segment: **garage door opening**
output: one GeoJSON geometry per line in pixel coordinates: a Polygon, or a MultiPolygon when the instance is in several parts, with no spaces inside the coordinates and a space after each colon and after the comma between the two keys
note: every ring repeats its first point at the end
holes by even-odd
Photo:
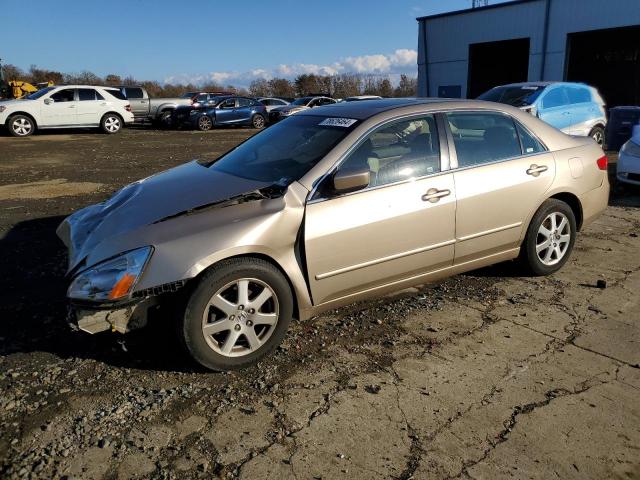
{"type": "Polygon", "coordinates": [[[566,80],[583,82],[598,88],[608,107],[623,105],[640,105],[640,26],[633,26],[568,34],[567,42],[567,59],[566,80]]]}
{"type": "Polygon", "coordinates": [[[528,81],[528,70],[530,42],[529,38],[512,40],[478,43],[469,45],[469,63],[467,93],[467,98],[473,98],[498,85],[528,81]]]}

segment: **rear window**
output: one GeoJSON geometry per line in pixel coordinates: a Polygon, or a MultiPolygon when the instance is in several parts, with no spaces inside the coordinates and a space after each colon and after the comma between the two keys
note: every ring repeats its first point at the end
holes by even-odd
{"type": "Polygon", "coordinates": [[[119,100],[127,100],[126,96],[120,90],[116,89],[105,89],[106,92],[115,98],[119,100]]]}
{"type": "Polygon", "coordinates": [[[335,119],[319,116],[298,115],[282,121],[254,136],[210,164],[210,168],[239,177],[285,186],[302,177],[356,127],[358,121],[350,119],[335,119]]]}

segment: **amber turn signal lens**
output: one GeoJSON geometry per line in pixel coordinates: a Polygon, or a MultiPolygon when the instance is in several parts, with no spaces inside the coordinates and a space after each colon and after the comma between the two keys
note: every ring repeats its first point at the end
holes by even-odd
{"type": "Polygon", "coordinates": [[[121,279],[115,284],[111,291],[109,295],[109,299],[114,300],[122,297],[128,294],[136,278],[136,277],[126,272],[121,279]]]}

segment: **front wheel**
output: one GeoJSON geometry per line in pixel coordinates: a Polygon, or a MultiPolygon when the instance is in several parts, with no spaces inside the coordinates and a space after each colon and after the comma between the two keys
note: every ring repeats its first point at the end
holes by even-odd
{"type": "Polygon", "coordinates": [[[589,135],[596,143],[602,147],[604,147],[604,144],[605,132],[603,128],[599,126],[595,126],[590,132],[589,135]]]}
{"type": "Polygon", "coordinates": [[[254,364],[277,346],[284,337],[293,313],[293,297],[287,281],[280,271],[267,261],[253,258],[237,258],[220,262],[204,275],[188,301],[180,327],[180,332],[185,346],[192,358],[205,367],[212,370],[231,370],[254,364]]]}
{"type": "Polygon", "coordinates": [[[575,242],[577,230],[575,216],[568,204],[556,199],[550,199],[545,201],[533,217],[528,228],[527,233],[522,249],[522,257],[526,266],[535,275],[548,275],[557,271],[567,262],[575,242]]]}
{"type": "Polygon", "coordinates": [[[121,130],[122,126],[122,120],[119,115],[113,114],[106,114],[101,121],[101,128],[103,132],[109,134],[113,134],[117,133],[121,130]]]}
{"type": "Polygon", "coordinates": [[[252,118],[251,123],[253,128],[257,129],[261,129],[264,128],[266,122],[264,116],[260,114],[255,114],[252,118]]]}
{"type": "Polygon", "coordinates": [[[11,117],[7,123],[10,132],[12,136],[19,137],[25,137],[31,135],[35,130],[35,122],[29,117],[25,115],[15,115],[11,117]]]}

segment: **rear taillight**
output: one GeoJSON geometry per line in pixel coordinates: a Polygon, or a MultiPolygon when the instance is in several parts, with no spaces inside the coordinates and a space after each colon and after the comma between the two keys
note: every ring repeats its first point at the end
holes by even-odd
{"type": "Polygon", "coordinates": [[[129,112],[131,112],[131,106],[132,105],[128,104],[126,105],[125,106],[125,110],[129,112]]]}
{"type": "Polygon", "coordinates": [[[597,160],[597,165],[599,169],[604,171],[608,170],[608,159],[606,155],[604,155],[597,160]]]}

